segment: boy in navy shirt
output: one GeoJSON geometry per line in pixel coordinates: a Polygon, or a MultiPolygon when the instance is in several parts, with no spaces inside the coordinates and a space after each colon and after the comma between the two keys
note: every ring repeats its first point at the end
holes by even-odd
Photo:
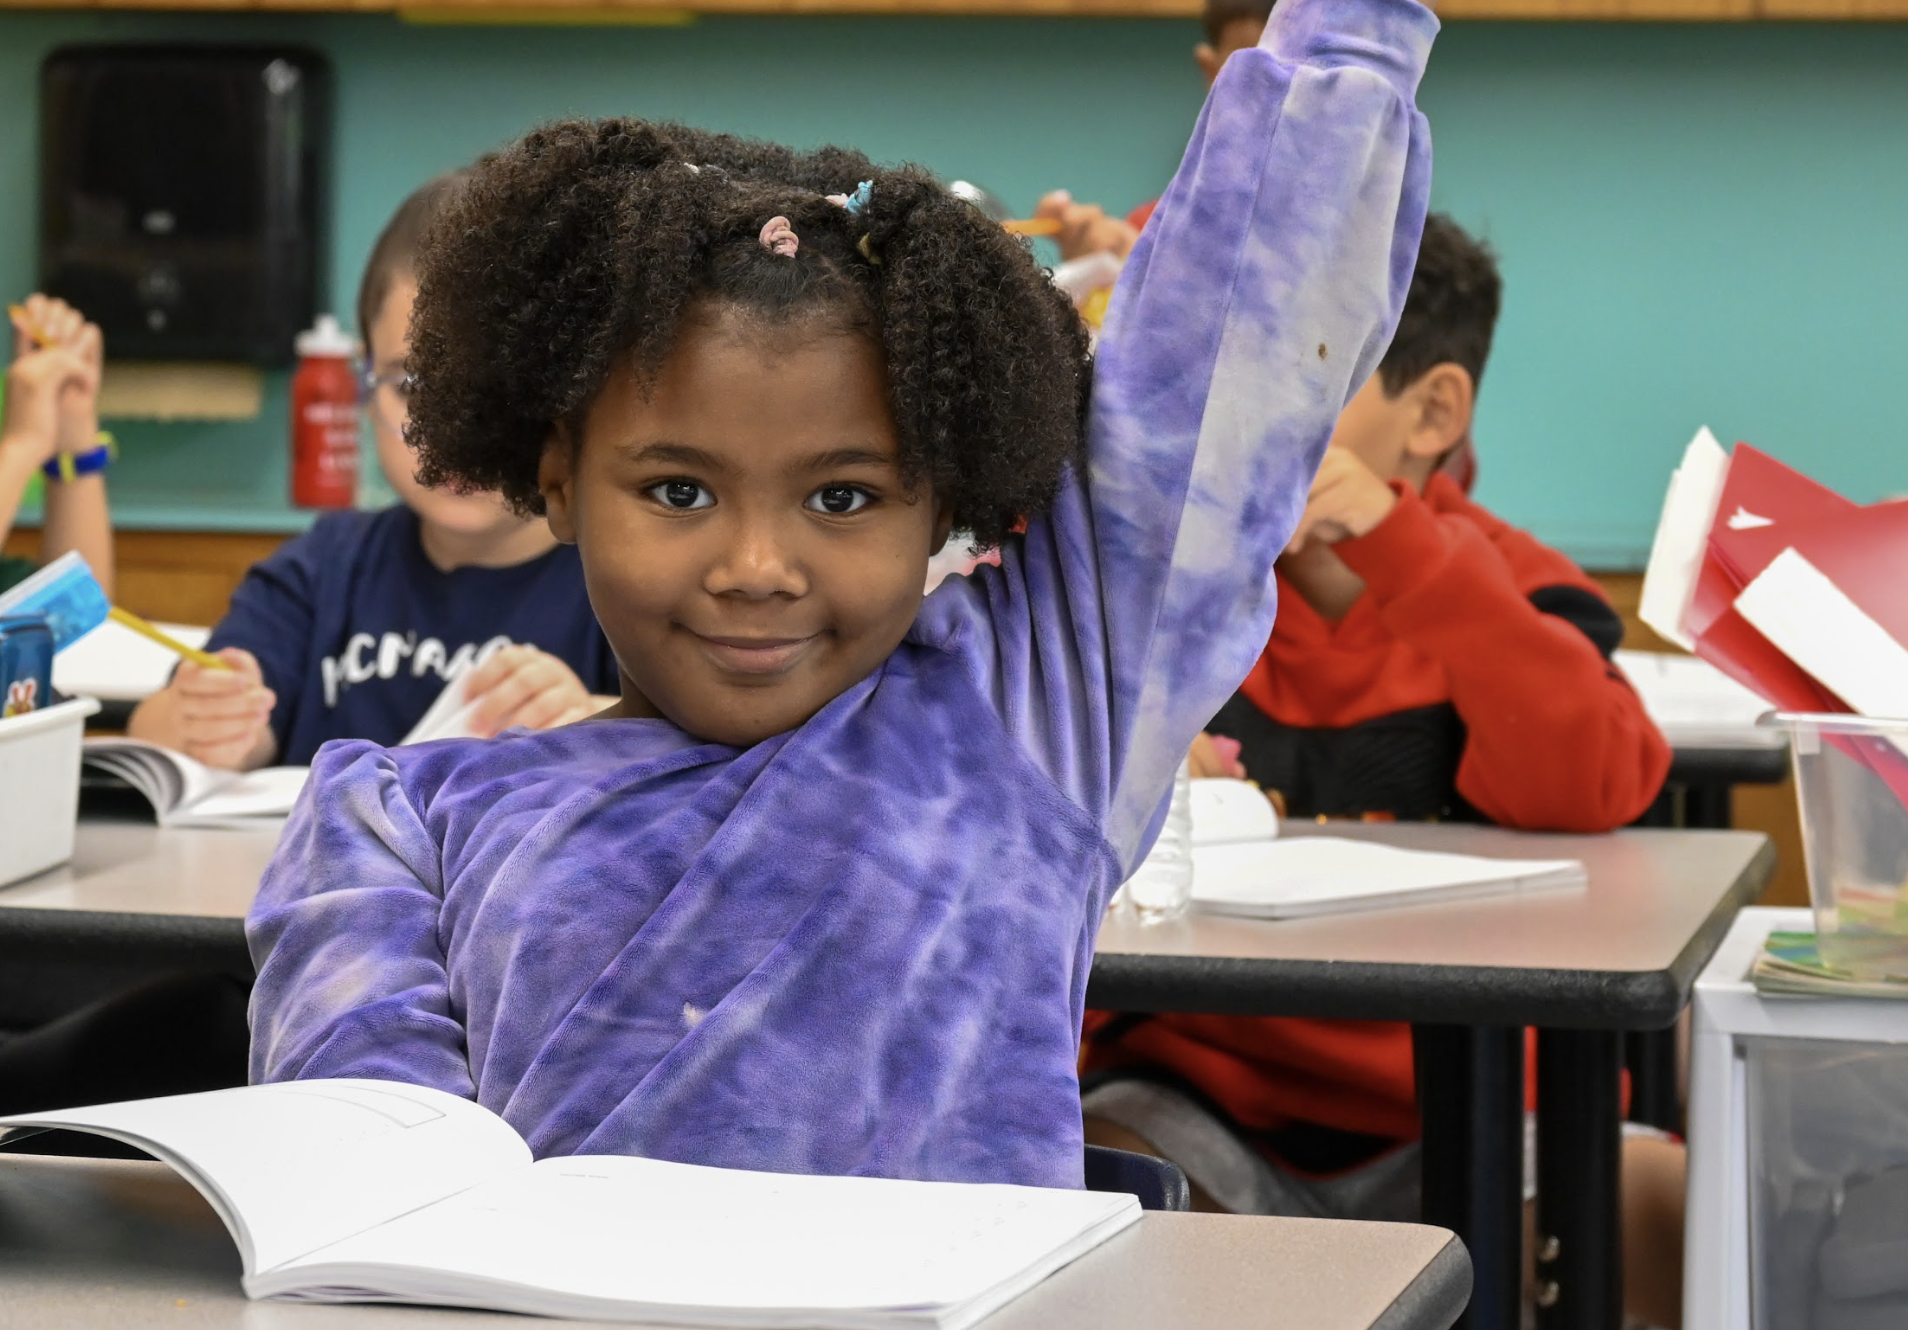
{"type": "Polygon", "coordinates": [[[169,686],[136,709],[129,728],[133,736],[173,747],[213,767],[247,769],[272,763],[306,764],[327,740],[350,737],[391,745],[401,742],[448,684],[463,678],[472,729],[484,736],[515,726],[546,729],[593,713],[618,689],[618,668],[588,603],[576,549],[558,544],[543,521],[511,513],[498,494],[426,489],[414,479],[414,458],[403,437],[410,387],[405,375],[418,243],[462,176],[452,174],[430,182],[404,201],[373,248],[361,286],[358,312],[368,351],[367,399],[382,469],[403,504],[379,511],[330,514],[249,571],[208,646],[232,667],[220,671],[183,664],[169,686]]]}

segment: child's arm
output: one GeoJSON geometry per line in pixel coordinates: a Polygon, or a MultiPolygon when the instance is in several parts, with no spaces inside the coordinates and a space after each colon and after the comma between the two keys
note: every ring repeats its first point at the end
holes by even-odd
{"type": "MultiPolygon", "coordinates": [[[[61,375],[54,397],[52,448],[44,451],[41,464],[59,454],[82,455],[98,447],[97,399],[102,365],[102,339],[98,328],[63,302],[35,294],[14,315],[15,365],[55,351],[78,367],[61,375]]],[[[80,552],[109,597],[114,585],[114,546],[104,473],[94,472],[67,480],[49,479],[46,483],[39,561],[45,563],[70,551],[80,552]]],[[[12,500],[5,508],[8,524],[19,499],[9,472],[4,494],[12,500]]]]}
{"type": "Polygon", "coordinates": [[[1382,522],[1362,536],[1339,541],[1335,552],[1364,580],[1388,630],[1443,666],[1467,737],[1455,784],[1460,794],[1495,823],[1530,830],[1601,833],[1626,824],[1648,809],[1666,778],[1671,753],[1636,694],[1585,629],[1597,629],[1612,651],[1621,635],[1621,621],[1596,594],[1569,577],[1575,568],[1515,532],[1505,536],[1558,566],[1558,583],[1524,595],[1506,559],[1478,527],[1460,518],[1441,519],[1424,500],[1406,492],[1382,522]]]}
{"type": "Polygon", "coordinates": [[[1413,0],[1281,0],[1258,49],[1233,56],[1218,79],[1177,176],[1127,262],[1100,345],[1090,435],[1090,474],[1006,552],[1001,570],[984,570],[930,599],[915,636],[966,651],[1007,722],[1069,797],[1102,817],[1106,837],[1130,866],[1156,824],[1172,774],[1192,740],[1247,674],[1268,636],[1274,609],[1272,563],[1295,526],[1314,469],[1349,393],[1373,371],[1394,327],[1412,272],[1429,187],[1429,134],[1411,99],[1438,24],[1413,0]]]}
{"type": "Polygon", "coordinates": [[[441,849],[418,817],[384,749],[359,740],[327,744],[320,752],[247,919],[248,944],[258,972],[250,1014],[252,1033],[250,1078],[253,1083],[328,1077],[365,1077],[425,1085],[469,1098],[475,1093],[463,1031],[453,1011],[440,936],[441,849]],[[319,869],[323,886],[310,880],[319,869]]]}
{"type": "Polygon", "coordinates": [[[314,635],[315,570],[329,560],[346,557],[335,534],[341,529],[321,521],[312,531],[291,540],[247,571],[205,649],[226,659],[235,668],[220,672],[182,663],[167,687],[138,705],[127,727],[133,737],[175,748],[211,766],[243,771],[270,764],[281,755],[305,681],[322,667],[314,635]]]}

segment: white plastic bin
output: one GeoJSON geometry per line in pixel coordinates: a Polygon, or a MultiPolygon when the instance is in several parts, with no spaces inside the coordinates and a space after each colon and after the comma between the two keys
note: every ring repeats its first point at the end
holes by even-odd
{"type": "Polygon", "coordinates": [[[78,699],[0,721],[0,887],[67,862],[72,857],[75,840],[84,721],[99,710],[100,704],[93,699],[78,699]]]}
{"type": "Polygon", "coordinates": [[[1753,909],[1744,911],[1694,988],[1684,1309],[1685,1330],[1876,1330],[1908,1328],[1908,1003],[1881,999],[1763,996],[1746,978],[1770,931],[1810,929],[1810,911],[1753,909]]]}

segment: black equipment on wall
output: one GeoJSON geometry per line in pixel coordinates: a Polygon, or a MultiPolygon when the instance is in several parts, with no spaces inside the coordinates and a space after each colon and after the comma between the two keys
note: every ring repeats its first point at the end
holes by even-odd
{"type": "Polygon", "coordinates": [[[323,295],[330,192],[331,72],[323,55],[304,48],[194,45],[72,45],[49,53],[41,69],[40,285],[98,322],[114,359],[239,360],[274,366],[292,362],[294,335],[311,323],[323,295]]]}

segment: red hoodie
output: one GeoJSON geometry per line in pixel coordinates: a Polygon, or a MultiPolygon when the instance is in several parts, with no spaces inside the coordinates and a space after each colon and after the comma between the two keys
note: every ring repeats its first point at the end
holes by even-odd
{"type": "MultiPolygon", "coordinates": [[[[1451,479],[1437,475],[1420,496],[1401,484],[1397,506],[1374,531],[1334,547],[1368,588],[1340,622],[1327,622],[1281,578],[1278,622],[1259,663],[1211,728],[1239,739],[1249,775],[1283,794],[1294,816],[1381,814],[1485,820],[1521,829],[1596,833],[1627,824],[1649,807],[1665,780],[1671,752],[1609,656],[1621,636],[1621,622],[1593,582],[1569,560],[1471,502],[1451,479]]],[[[1111,1013],[1088,1013],[1085,1069],[1147,1064],[1173,1072],[1204,1092],[1247,1130],[1271,1133],[1301,1122],[1399,1140],[1418,1134],[1409,1026],[1394,1023],[1170,1015],[1110,1024],[1111,1013]]]]}

